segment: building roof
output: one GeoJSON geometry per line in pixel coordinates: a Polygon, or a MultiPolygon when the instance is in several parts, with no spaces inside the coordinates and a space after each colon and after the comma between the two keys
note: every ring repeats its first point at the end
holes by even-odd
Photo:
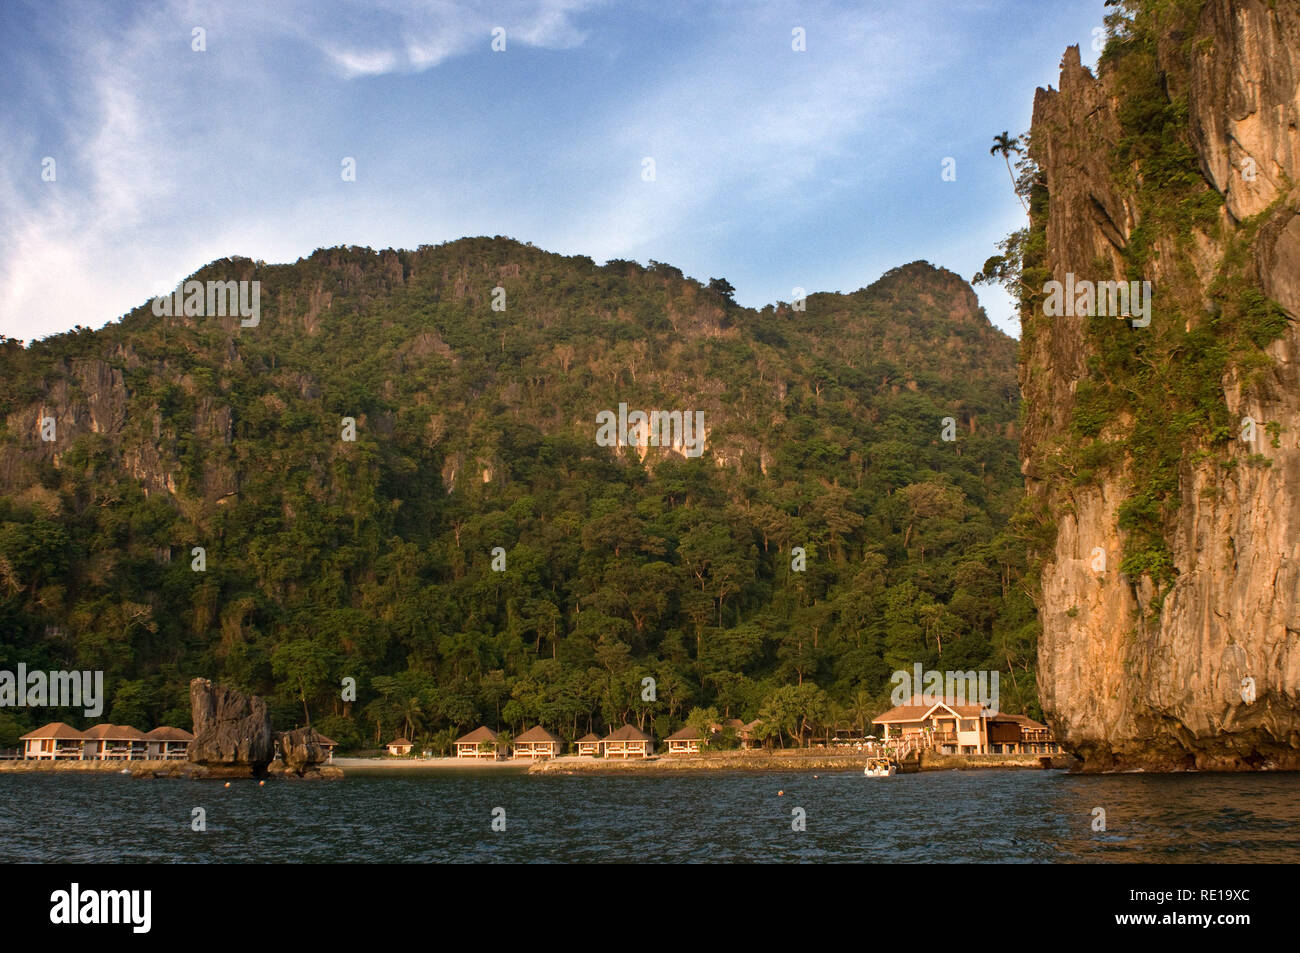
{"type": "Polygon", "coordinates": [[[669,741],[702,740],[703,737],[700,731],[694,727],[689,725],[664,739],[669,741]]]}
{"type": "Polygon", "coordinates": [[[653,741],[652,736],[629,724],[625,724],[620,728],[612,732],[603,739],[602,742],[645,741],[653,741]]]}
{"type": "Polygon", "coordinates": [[[729,727],[738,730],[743,729],[747,726],[740,718],[732,718],[724,721],[723,723],[723,727],[729,727]]]}
{"type": "Polygon", "coordinates": [[[70,740],[80,740],[84,737],[83,733],[62,722],[53,722],[21,736],[20,740],[43,740],[47,739],[70,740]]]}
{"type": "Polygon", "coordinates": [[[133,741],[147,740],[145,734],[134,727],[105,724],[98,724],[85,731],[81,736],[86,740],[133,741]]]}
{"type": "Polygon", "coordinates": [[[1018,724],[1025,729],[1044,729],[1048,727],[1024,715],[1000,713],[990,717],[990,721],[1005,722],[1013,722],[1018,724]]]}
{"type": "Polygon", "coordinates": [[[337,746],[337,742],[318,732],[316,734],[318,743],[324,746],[337,746]]]}
{"type": "Polygon", "coordinates": [[[183,741],[193,741],[195,736],[189,732],[178,728],[167,726],[160,726],[144,734],[150,740],[170,742],[183,741]]]}
{"type": "Polygon", "coordinates": [[[412,742],[404,738],[398,738],[388,743],[385,747],[404,746],[412,747],[412,742]]]}
{"type": "Polygon", "coordinates": [[[528,743],[548,743],[563,744],[563,739],[539,725],[518,735],[514,740],[516,744],[521,742],[528,743]]]}
{"type": "Polygon", "coordinates": [[[590,743],[599,743],[600,739],[595,733],[589,732],[588,734],[578,739],[575,743],[581,744],[590,743]]]}
{"type": "Polygon", "coordinates": [[[979,717],[983,711],[982,705],[952,705],[945,702],[925,702],[922,696],[918,695],[912,698],[908,704],[892,708],[873,719],[873,724],[908,722],[918,722],[924,720],[929,713],[941,706],[954,712],[962,717],[979,717]]]}
{"type": "Polygon", "coordinates": [[[495,741],[497,737],[497,733],[485,726],[481,726],[457,739],[456,744],[479,743],[486,741],[495,741]]]}

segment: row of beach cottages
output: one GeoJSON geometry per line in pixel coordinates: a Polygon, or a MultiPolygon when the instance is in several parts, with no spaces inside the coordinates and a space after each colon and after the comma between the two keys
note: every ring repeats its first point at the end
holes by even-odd
{"type": "MultiPolygon", "coordinates": [[[[481,726],[457,739],[454,745],[457,758],[498,760],[504,757],[536,759],[558,757],[563,754],[565,743],[562,738],[539,725],[529,729],[516,737],[507,752],[497,743],[498,733],[485,726],[481,726]]],[[[628,759],[649,757],[654,753],[655,743],[652,736],[632,725],[626,724],[602,738],[591,732],[573,743],[573,754],[580,756],[628,759]]],[[[688,726],[665,739],[669,755],[699,753],[704,739],[699,730],[688,726]]],[[[757,720],[746,724],[737,718],[712,727],[715,734],[725,728],[734,729],[743,747],[758,747],[754,734],[757,720]]],[[[414,746],[408,739],[398,738],[386,746],[391,755],[408,755],[414,746]]]]}
{"type": "MultiPolygon", "coordinates": [[[[22,736],[24,759],[51,760],[185,760],[194,735],[188,731],[170,726],[162,726],[145,733],[133,727],[98,724],[82,732],[62,722],[53,722],[22,736]]],[[[320,741],[332,762],[336,742],[321,735],[320,741]]]]}
{"type": "Polygon", "coordinates": [[[188,731],[168,726],[159,727],[147,732],[128,726],[98,724],[84,731],[78,730],[62,722],[54,722],[21,736],[24,759],[47,760],[182,760],[188,756],[188,747],[194,736],[188,731]]]}

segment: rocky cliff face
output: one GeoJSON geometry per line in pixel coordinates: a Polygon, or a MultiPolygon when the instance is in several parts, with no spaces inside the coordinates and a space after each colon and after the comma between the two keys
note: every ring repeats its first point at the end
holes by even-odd
{"type": "MultiPolygon", "coordinates": [[[[1031,137],[1045,183],[1032,219],[1045,249],[1034,279],[1106,281],[1140,277],[1152,282],[1151,327],[1128,327],[1111,317],[1049,317],[1036,297],[1025,311],[1021,379],[1027,410],[1021,454],[1029,492],[1051,515],[1057,531],[1042,568],[1039,679],[1043,705],[1063,742],[1092,770],[1237,770],[1300,767],[1300,325],[1300,5],[1259,0],[1216,0],[1183,6],[1185,17],[1161,24],[1146,48],[1173,117],[1187,104],[1181,141],[1190,157],[1181,171],[1193,179],[1183,200],[1215,211],[1197,218],[1153,214],[1154,165],[1131,159],[1134,123],[1126,96],[1140,51],[1103,59],[1099,78],[1081,66],[1077,47],[1066,51],[1058,90],[1038,90],[1031,137]],[[1150,490],[1148,447],[1136,434],[1181,426],[1195,408],[1174,391],[1115,401],[1091,440],[1078,437],[1082,396],[1143,386],[1112,357],[1123,348],[1158,366],[1146,380],[1170,380],[1209,346],[1230,354],[1208,395],[1221,406],[1203,412],[1232,426],[1186,431],[1157,523],[1166,569],[1120,562],[1137,524],[1124,504],[1150,490]],[[1243,299],[1275,322],[1253,345],[1234,350],[1223,314],[1245,312],[1243,299]],[[1095,452],[1085,470],[1078,446],[1095,452]],[[1165,419],[1143,419],[1161,405],[1165,419]]],[[[1254,333],[1246,318],[1233,318],[1239,340],[1254,333]]]]}

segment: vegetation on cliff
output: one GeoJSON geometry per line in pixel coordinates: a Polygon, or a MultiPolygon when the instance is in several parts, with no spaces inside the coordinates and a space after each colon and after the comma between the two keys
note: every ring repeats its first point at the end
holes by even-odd
{"type": "MultiPolygon", "coordinates": [[[[1155,585],[1154,611],[1176,575],[1168,536],[1180,501],[1180,465],[1209,455],[1229,465],[1227,446],[1240,435],[1240,422],[1229,415],[1222,381],[1233,370],[1249,386],[1253,373],[1271,363],[1263,350],[1287,329],[1286,312],[1262,293],[1249,253],[1256,231],[1272,210],[1237,223],[1223,213],[1223,197],[1205,178],[1189,131],[1187,75],[1189,59],[1211,39],[1196,32],[1206,0],[1109,0],[1108,41],[1099,61],[1098,74],[1114,107],[1120,133],[1109,158],[1113,188],[1131,198],[1134,223],[1120,250],[1124,272],[1113,277],[1142,282],[1160,270],[1154,317],[1149,327],[1135,328],[1129,321],[1091,320],[1087,326],[1087,376],[1077,382],[1070,430],[1040,457],[1053,468],[1043,476],[1086,486],[1122,464],[1129,472],[1128,495],[1120,510],[1119,528],[1125,532],[1121,571],[1133,579],[1148,577],[1155,585]],[[1194,268],[1207,245],[1224,251],[1218,271],[1206,288],[1194,268]]],[[[982,279],[1003,281],[1019,298],[1022,316],[1022,358],[1031,352],[1046,279],[1047,193],[1032,159],[1026,159],[1021,188],[1031,201],[1031,226],[1005,241],[1002,255],[990,260],[982,279]]],[[[1050,519],[1040,512],[1022,522],[1040,537],[1035,552],[1050,550],[1050,519]]],[[[1109,262],[1097,262],[1094,271],[1103,278],[1112,270],[1109,262]]],[[[1254,454],[1251,463],[1267,466],[1267,457],[1254,454]]]]}
{"type": "MultiPolygon", "coordinates": [[[[919,262],[891,271],[869,288],[751,311],[734,305],[724,278],[703,286],[669,265],[563,257],[503,238],[465,240],[409,252],[336,247],[283,267],[232,258],[210,264],[195,278],[261,280],[261,324],[239,328],[237,319],[156,317],[146,305],[110,326],[0,347],[0,667],[103,668],[115,724],[185,723],[189,678],[204,675],[266,696],[280,728],[306,719],[345,745],[401,733],[437,746],[479,721],[516,730],[536,721],[569,737],[628,719],[667,734],[699,706],[748,719],[765,712],[787,738],[806,724],[852,723],[887,694],[890,671],[913,666],[1002,670],[1003,709],[1036,711],[1032,601],[1022,585],[1023,549],[1004,529],[1019,496],[1013,342],[991,327],[959,277],[919,262]],[[709,445],[700,459],[596,446],[596,413],[618,408],[703,410],[709,445]],[[59,423],[56,443],[38,441],[35,422],[48,413],[59,423]],[[957,441],[941,440],[942,418],[955,418],[957,441]],[[343,417],[355,419],[356,441],[341,440],[343,417]],[[643,700],[644,678],[655,678],[657,701],[643,700]],[[794,547],[806,550],[806,571],[793,570],[794,547]],[[344,698],[343,679],[356,679],[356,702],[344,698]],[[505,571],[493,571],[494,548],[504,549],[505,571]]],[[[4,726],[9,740],[42,712],[23,712],[4,726]]]]}

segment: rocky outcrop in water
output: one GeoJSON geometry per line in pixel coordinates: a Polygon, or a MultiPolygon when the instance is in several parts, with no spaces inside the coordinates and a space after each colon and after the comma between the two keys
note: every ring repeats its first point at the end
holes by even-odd
{"type": "MultiPolygon", "coordinates": [[[[1033,216],[1046,241],[1044,269],[1063,283],[1068,273],[1101,281],[1130,278],[1135,243],[1143,246],[1142,276],[1154,284],[1154,321],[1174,320],[1189,332],[1218,318],[1222,297],[1215,285],[1230,265],[1287,312],[1289,321],[1248,370],[1230,362],[1215,390],[1232,420],[1233,434],[1186,446],[1174,477],[1177,507],[1161,528],[1172,566],[1168,585],[1155,584],[1146,574],[1117,572],[1129,531],[1121,527],[1121,507],[1143,488],[1135,474],[1142,446],[1122,440],[1140,422],[1121,412],[1103,424],[1102,437],[1115,436],[1125,451],[1088,474],[1052,468],[1068,451],[1081,386],[1106,376],[1088,320],[1046,317],[1041,307],[1025,312],[1021,380],[1027,407],[1022,455],[1028,490],[1055,522],[1056,532],[1042,568],[1039,682],[1044,708],[1063,744],[1082,758],[1086,770],[1201,770],[1300,769],[1300,324],[1300,4],[1242,0],[1210,0],[1190,20],[1164,32],[1153,47],[1161,86],[1175,106],[1185,100],[1187,137],[1194,157],[1184,170],[1222,197],[1216,220],[1196,226],[1144,219],[1141,175],[1115,163],[1123,141],[1122,60],[1095,76],[1081,65],[1077,47],[1066,52],[1058,90],[1039,90],[1034,103],[1033,153],[1045,175],[1046,202],[1033,216]],[[1262,436],[1252,443],[1234,438],[1238,420],[1258,421],[1262,436]],[[1099,571],[1097,552],[1108,554],[1111,562],[1099,571]]],[[[1169,397],[1169,425],[1182,409],[1169,397]]]]}
{"type": "Polygon", "coordinates": [[[328,751],[321,743],[319,734],[311,727],[278,733],[277,739],[282,758],[277,764],[280,772],[287,778],[320,779],[335,779],[343,777],[340,769],[327,765],[328,751]]]}
{"type": "Polygon", "coordinates": [[[254,774],[264,773],[275,753],[270,717],[265,701],[259,697],[215,684],[207,679],[195,678],[190,685],[194,738],[189,749],[189,761],[210,767],[226,767],[254,774]]]}

